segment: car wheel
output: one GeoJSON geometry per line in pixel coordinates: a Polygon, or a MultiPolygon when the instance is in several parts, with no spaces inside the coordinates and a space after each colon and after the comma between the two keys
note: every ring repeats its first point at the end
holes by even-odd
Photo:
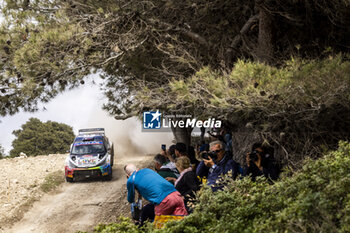
{"type": "Polygon", "coordinates": [[[112,180],[112,169],[111,172],[106,176],[104,176],[104,180],[108,181],[112,180]]]}
{"type": "Polygon", "coordinates": [[[73,183],[73,178],[67,177],[66,176],[66,181],[70,183],[73,183]]]}

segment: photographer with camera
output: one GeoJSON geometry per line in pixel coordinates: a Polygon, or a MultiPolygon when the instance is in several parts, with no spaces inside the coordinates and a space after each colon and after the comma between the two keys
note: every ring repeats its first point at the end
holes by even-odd
{"type": "Polygon", "coordinates": [[[255,181],[256,177],[264,175],[265,177],[271,181],[279,179],[278,178],[279,173],[278,170],[279,170],[275,163],[273,155],[274,151],[275,150],[271,147],[262,146],[262,144],[260,143],[255,143],[252,147],[252,151],[249,153],[247,153],[246,160],[247,165],[245,167],[244,172],[244,176],[248,175],[251,176],[252,180],[255,181]]]}
{"type": "Polygon", "coordinates": [[[230,157],[225,150],[225,144],[221,141],[215,141],[210,144],[210,152],[202,152],[202,156],[203,160],[199,164],[196,171],[197,176],[202,178],[207,176],[207,182],[211,187],[213,191],[217,191],[223,187],[215,186],[217,180],[219,180],[220,176],[226,174],[230,171],[232,171],[232,176],[234,180],[237,176],[239,171],[239,165],[232,159],[230,157]]]}

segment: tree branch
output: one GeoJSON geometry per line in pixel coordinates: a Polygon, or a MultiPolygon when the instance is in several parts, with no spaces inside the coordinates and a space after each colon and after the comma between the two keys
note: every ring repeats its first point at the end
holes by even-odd
{"type": "Polygon", "coordinates": [[[243,26],[241,29],[239,34],[235,36],[231,45],[232,48],[236,48],[241,40],[242,39],[242,35],[246,34],[250,28],[259,18],[259,14],[257,14],[248,19],[248,20],[243,26]]]}

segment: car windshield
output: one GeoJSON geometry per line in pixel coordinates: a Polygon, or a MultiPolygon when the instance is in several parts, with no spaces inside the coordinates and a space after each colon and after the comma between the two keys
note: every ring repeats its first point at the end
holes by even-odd
{"type": "Polygon", "coordinates": [[[73,145],[72,152],[70,153],[79,155],[88,154],[100,154],[105,152],[105,148],[102,142],[91,143],[87,143],[81,142],[82,143],[77,143],[73,145]]]}

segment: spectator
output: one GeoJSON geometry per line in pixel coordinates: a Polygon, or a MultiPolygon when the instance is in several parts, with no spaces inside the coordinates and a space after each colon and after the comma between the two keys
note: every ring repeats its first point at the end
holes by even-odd
{"type": "Polygon", "coordinates": [[[210,144],[210,151],[211,155],[208,159],[204,159],[200,162],[196,172],[197,175],[202,178],[207,176],[207,183],[211,186],[213,191],[223,188],[219,186],[215,186],[216,181],[220,178],[220,175],[226,174],[230,171],[232,171],[232,175],[235,180],[239,172],[239,165],[225,153],[225,144],[221,141],[215,141],[210,144]]]}
{"type": "MultiPolygon", "coordinates": [[[[167,162],[166,158],[162,155],[161,154],[157,154],[154,158],[155,170],[156,170],[158,174],[164,178],[168,177],[172,177],[176,179],[180,174],[179,173],[175,166],[175,164],[171,162],[167,162]],[[169,166],[170,163],[174,164],[174,166],[172,165],[169,166]]],[[[172,183],[173,185],[173,182],[172,183]]]]}
{"type": "Polygon", "coordinates": [[[175,145],[171,145],[168,150],[164,151],[161,152],[161,156],[162,155],[166,158],[166,162],[167,163],[163,164],[164,168],[168,168],[172,170],[178,178],[179,174],[176,168],[175,163],[175,157],[176,159],[175,152],[175,145]]]}
{"type": "Polygon", "coordinates": [[[244,175],[250,175],[253,181],[254,180],[255,180],[257,176],[261,176],[263,175],[268,179],[271,181],[276,180],[277,180],[279,175],[279,171],[278,167],[275,162],[274,157],[274,150],[272,147],[264,146],[263,147],[261,143],[257,143],[253,144],[251,153],[248,153],[246,157],[246,163],[247,163],[244,170],[244,175]]]}
{"type": "Polygon", "coordinates": [[[139,194],[147,200],[155,205],[155,215],[188,215],[187,211],[180,193],[176,190],[174,186],[164,179],[158,174],[154,171],[147,168],[139,170],[132,164],[127,164],[124,168],[127,178],[128,202],[133,203],[135,198],[135,191],[138,191],[139,194]]]}
{"type": "MultiPolygon", "coordinates": [[[[186,207],[189,211],[188,204],[190,200],[190,199],[195,197],[195,192],[200,189],[199,188],[200,183],[196,176],[195,172],[192,169],[189,158],[183,156],[176,159],[176,166],[180,173],[180,177],[175,181],[175,187],[180,193],[184,198],[186,207]]],[[[169,178],[167,178],[167,180],[172,180],[169,178]]]]}
{"type": "Polygon", "coordinates": [[[187,152],[187,148],[186,144],[179,142],[177,144],[176,142],[175,149],[175,154],[176,158],[183,156],[188,156],[187,152]]]}
{"type": "Polygon", "coordinates": [[[200,127],[201,134],[200,135],[200,141],[203,142],[204,141],[205,131],[206,133],[206,129],[203,125],[202,127],[200,127]]]}
{"type": "Polygon", "coordinates": [[[175,152],[176,145],[171,145],[167,151],[167,156],[171,162],[175,162],[176,157],[175,152]]]}
{"type": "Polygon", "coordinates": [[[208,133],[212,138],[212,139],[217,140],[224,142],[224,138],[225,130],[222,128],[212,128],[210,132],[209,130],[208,133]]]}
{"type": "Polygon", "coordinates": [[[176,158],[183,156],[185,156],[189,158],[193,167],[193,168],[197,166],[199,162],[195,157],[194,147],[189,147],[191,153],[188,153],[187,147],[186,144],[182,143],[177,143],[175,147],[175,152],[176,158]]]}

